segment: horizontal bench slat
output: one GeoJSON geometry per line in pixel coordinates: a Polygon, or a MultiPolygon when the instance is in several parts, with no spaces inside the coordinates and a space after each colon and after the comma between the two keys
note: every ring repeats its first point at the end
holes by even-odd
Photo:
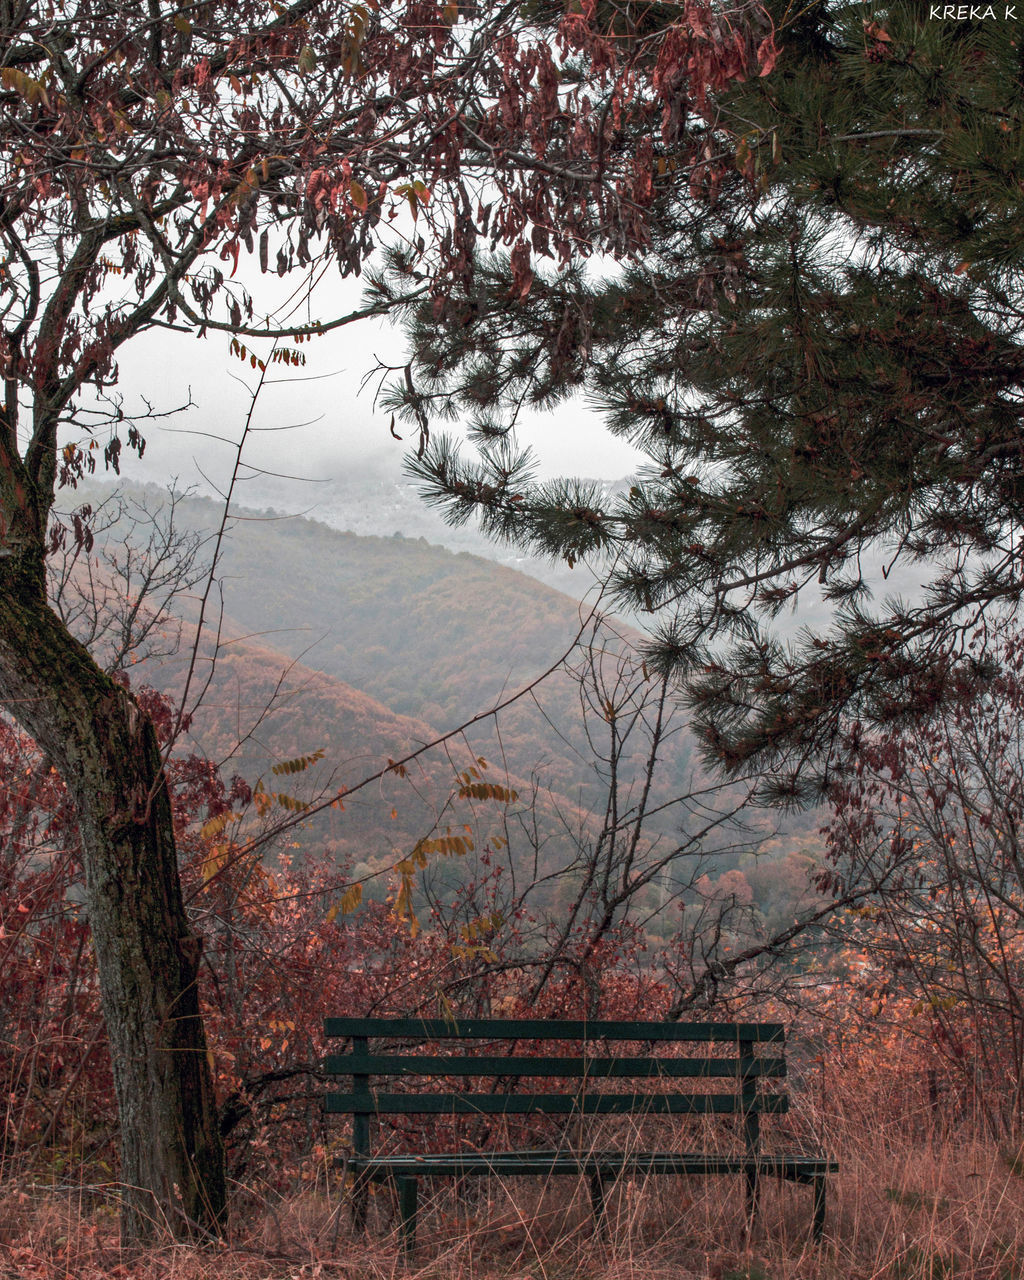
{"type": "Polygon", "coordinates": [[[560,1039],[577,1040],[614,1039],[630,1041],[748,1041],[782,1043],[785,1037],[784,1025],[779,1023],[722,1023],[642,1022],[566,1020],[364,1018],[345,1017],[325,1019],[326,1037],[373,1037],[378,1036],[427,1040],[470,1038],[509,1039],[528,1038],[542,1041],[560,1039]]]}
{"type": "Polygon", "coordinates": [[[725,1114],[745,1111],[778,1114],[788,1110],[788,1097],[784,1095],[761,1095],[746,1103],[736,1094],[593,1094],[575,1095],[553,1094],[376,1094],[369,1097],[354,1093],[332,1093],[325,1096],[325,1111],[331,1114],[360,1114],[511,1115],[540,1113],[558,1115],[580,1114],[589,1115],[633,1114],[638,1117],[673,1114],[725,1114]]]}
{"type": "Polygon", "coordinates": [[[325,1072],[338,1075],[452,1076],[575,1077],[606,1078],[740,1078],[745,1071],[747,1078],[781,1079],[786,1076],[786,1063],[784,1058],[697,1058],[573,1057],[457,1057],[354,1053],[328,1056],[325,1062],[325,1072]]]}
{"type": "Polygon", "coordinates": [[[635,1174],[732,1174],[754,1169],[762,1173],[788,1177],[813,1176],[838,1171],[838,1163],[825,1157],[784,1154],[730,1155],[696,1152],[643,1152],[629,1153],[600,1151],[577,1154],[558,1151],[511,1152],[389,1156],[349,1159],[348,1168],[354,1172],[364,1172],[372,1176],[411,1174],[452,1176],[588,1174],[597,1171],[617,1176],[635,1174]]]}

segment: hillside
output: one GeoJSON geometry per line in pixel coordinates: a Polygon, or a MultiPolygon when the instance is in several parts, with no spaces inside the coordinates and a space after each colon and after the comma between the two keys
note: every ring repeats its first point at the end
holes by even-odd
{"type": "MultiPolygon", "coordinates": [[[[453,553],[419,539],[363,537],[300,518],[278,519],[259,513],[243,513],[232,524],[223,547],[218,576],[228,636],[244,636],[287,659],[296,660],[376,700],[394,714],[423,722],[435,737],[488,709],[545,672],[572,644],[581,627],[581,605],[524,574],[465,553],[453,553]]],[[[603,793],[594,768],[577,682],[563,672],[546,679],[535,694],[504,710],[497,726],[492,718],[475,726],[466,741],[474,754],[501,761],[520,780],[537,776],[541,786],[587,807],[602,804],[603,793]]],[[[662,775],[654,790],[663,800],[675,793],[694,767],[690,738],[679,733],[666,750],[662,775]]],[[[186,498],[177,505],[179,526],[209,532],[219,520],[219,506],[204,498],[186,498]]],[[[167,497],[157,489],[129,490],[152,508],[167,497]]],[[[617,642],[610,634],[605,638],[613,651],[604,662],[611,674],[617,642]]]]}
{"type": "MultiPolygon", "coordinates": [[[[286,836],[289,843],[326,850],[350,867],[355,877],[385,868],[409,853],[419,840],[451,832],[469,837],[476,854],[497,836],[511,844],[500,856],[520,862],[534,855],[516,818],[530,799],[530,782],[502,770],[494,761],[483,765],[458,741],[448,751],[434,750],[410,765],[406,777],[390,771],[363,787],[364,780],[436,737],[426,722],[397,714],[373,698],[299,662],[284,668],[282,654],[250,641],[235,640],[225,644],[184,746],[221,764],[226,777],[238,773],[253,785],[261,778],[266,789],[307,803],[348,790],[341,803],[303,821],[286,836]],[[509,805],[458,796],[460,772],[476,765],[481,778],[523,796],[509,805]],[[274,776],[272,765],[323,751],[324,759],[298,775],[274,776]]],[[[578,825],[579,815],[567,797],[543,793],[535,804],[543,868],[548,870],[571,862],[574,850],[566,840],[562,815],[578,825]]],[[[148,673],[160,676],[159,686],[173,695],[180,692],[186,665],[185,652],[148,673]]],[[[207,646],[196,670],[205,681],[210,651],[207,646]]],[[[276,818],[289,818],[292,810],[275,807],[276,818]]],[[[464,865],[476,866],[472,855],[464,865]]]]}
{"type": "MultiPolygon", "coordinates": [[[[192,729],[200,750],[253,782],[280,760],[323,750],[322,777],[348,787],[415,745],[445,734],[537,679],[570,647],[581,628],[581,607],[569,597],[523,574],[475,556],[402,537],[363,537],[302,518],[278,519],[272,513],[240,512],[230,525],[220,558],[221,642],[216,674],[192,729]],[[273,716],[259,719],[288,670],[273,716]]],[[[622,627],[605,633],[600,661],[606,685],[583,715],[579,682],[561,670],[495,717],[486,716],[457,739],[459,770],[479,756],[491,763],[487,777],[517,790],[524,801],[538,795],[535,831],[513,818],[511,860],[519,873],[535,864],[543,871],[567,865],[576,853],[571,831],[595,827],[585,816],[605,810],[607,773],[594,759],[611,734],[603,701],[615,691],[625,652],[638,635],[622,627]]],[[[480,847],[500,813],[448,810],[454,767],[438,752],[407,780],[390,776],[347,804],[343,817],[333,812],[292,835],[301,845],[323,847],[361,869],[376,869],[405,854],[436,826],[471,824],[480,847]]],[[[657,808],[702,781],[691,739],[681,722],[664,746],[649,800],[657,808]]],[[[746,833],[716,832],[703,847],[725,871],[775,827],[775,816],[749,814],[746,833]]],[[[220,507],[208,500],[189,496],[176,505],[177,525],[208,538],[220,519],[220,507]]],[[[140,678],[166,690],[180,684],[182,658],[145,662],[140,678]]],[[[620,804],[649,747],[639,728],[619,769],[620,804]]],[[[669,806],[648,824],[647,835],[674,843],[683,814],[669,806]]],[[[126,489],[153,512],[168,495],[156,489],[126,489]]],[[[788,829],[809,834],[818,822],[806,814],[788,829]]],[[[194,621],[194,599],[175,602],[194,621]]],[[[310,774],[300,779],[303,794],[318,783],[310,774]]],[[[711,801],[712,808],[730,805],[728,794],[711,801]]],[[[102,492],[96,487],[79,495],[95,501],[102,492]]],[[[692,857],[681,874],[693,873],[692,857]]]]}
{"type": "MultiPolygon", "coordinates": [[[[273,646],[375,696],[400,713],[422,717],[440,727],[462,721],[499,698],[504,689],[532,678],[570,645],[580,626],[580,607],[574,600],[519,572],[466,553],[453,553],[419,538],[358,536],[309,519],[266,520],[249,514],[233,524],[225,543],[220,573],[227,613],[239,624],[255,632],[273,628],[273,646]]],[[[181,505],[179,515],[194,527],[211,528],[219,513],[214,503],[196,498],[181,505]]]]}
{"type": "MultiPolygon", "coordinates": [[[[330,527],[364,536],[388,538],[397,533],[412,541],[421,539],[454,552],[466,552],[522,572],[574,598],[588,593],[593,588],[593,574],[582,564],[571,568],[564,562],[525,553],[521,549],[497,544],[483,535],[473,521],[461,526],[450,526],[438,511],[423,502],[413,483],[396,475],[393,467],[382,468],[364,459],[351,461],[344,469],[338,467],[329,482],[312,484],[274,475],[258,475],[246,489],[246,503],[253,508],[283,512],[307,512],[314,520],[330,527]]],[[[315,460],[303,469],[318,470],[315,460]]],[[[613,483],[608,489],[621,487],[613,483]]]]}

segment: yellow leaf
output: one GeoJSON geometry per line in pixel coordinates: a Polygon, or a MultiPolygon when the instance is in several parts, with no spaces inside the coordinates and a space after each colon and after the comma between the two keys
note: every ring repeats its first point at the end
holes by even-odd
{"type": "Polygon", "coordinates": [[[293,759],[280,762],[272,767],[272,772],[276,775],[294,774],[304,771],[314,763],[323,758],[325,753],[324,749],[320,749],[313,753],[297,757],[293,759]]]}
{"type": "Polygon", "coordinates": [[[204,884],[208,884],[227,864],[230,846],[215,845],[209,854],[204,860],[201,867],[201,875],[204,884]]]}
{"type": "Polygon", "coordinates": [[[0,73],[0,83],[3,87],[13,91],[18,94],[31,104],[40,103],[49,111],[50,103],[44,84],[15,69],[5,67],[0,73]]]}
{"type": "Polygon", "coordinates": [[[227,810],[206,821],[199,832],[203,840],[209,840],[223,832],[227,825],[239,817],[233,811],[227,810]]]}
{"type": "Polygon", "coordinates": [[[481,800],[494,800],[506,804],[511,804],[518,800],[518,792],[510,788],[506,788],[494,783],[486,782],[475,782],[463,785],[458,792],[459,797],[481,800]]]}

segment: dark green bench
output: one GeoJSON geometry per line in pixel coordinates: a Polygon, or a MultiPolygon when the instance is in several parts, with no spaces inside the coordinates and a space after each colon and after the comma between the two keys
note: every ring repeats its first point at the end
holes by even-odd
{"type": "Polygon", "coordinates": [[[325,1096],[326,1113],[352,1115],[353,1136],[348,1168],[354,1176],[353,1221],[359,1230],[365,1226],[368,1182],[387,1178],[397,1185],[406,1253],[415,1246],[418,1178],[435,1175],[572,1175],[588,1177],[596,1222],[601,1223],[605,1188],[621,1175],[744,1175],[748,1217],[756,1215],[760,1177],[770,1175],[813,1186],[813,1236],[821,1240],[826,1212],[826,1175],[839,1167],[822,1154],[772,1154],[761,1150],[761,1115],[786,1112],[789,1098],[782,1092],[761,1090],[761,1082],[786,1076],[782,1024],[378,1018],[330,1018],[325,1021],[325,1036],[350,1040],[350,1052],[327,1057],[326,1073],[351,1077],[351,1090],[325,1096]],[[412,1154],[373,1154],[371,1147],[371,1119],[380,1116],[527,1116],[539,1113],[560,1116],[603,1116],[736,1115],[742,1136],[742,1151],[735,1154],[669,1150],[492,1150],[412,1154]],[[386,1092],[373,1082],[389,1076],[407,1080],[474,1078],[490,1082],[491,1091],[386,1092]],[[660,1081],[658,1092],[592,1092],[588,1082],[612,1079],[660,1081]],[[371,1048],[370,1040],[422,1045],[458,1041],[455,1056],[414,1053],[396,1046],[371,1048]],[[575,1042],[570,1056],[531,1056],[513,1051],[525,1041],[534,1046],[551,1041],[575,1042]],[[575,1081],[565,1092],[517,1092],[523,1079],[575,1081]],[[643,1049],[642,1056],[608,1056],[607,1042],[628,1042],[643,1049]],[[674,1045],[705,1045],[704,1055],[679,1056],[674,1045]],[[686,1093],[665,1090],[665,1082],[692,1081],[686,1093]],[[495,1042],[514,1046],[499,1057],[488,1051],[495,1042]],[[711,1080],[736,1082],[724,1092],[711,1089],[711,1080]],[[711,1044],[733,1051],[725,1056],[711,1056],[711,1044]],[[656,1055],[654,1046],[671,1049],[669,1054],[656,1055]],[[490,1041],[486,1046],[470,1046],[467,1041],[490,1041]],[[771,1054],[758,1054],[760,1044],[767,1046],[771,1054]]]}

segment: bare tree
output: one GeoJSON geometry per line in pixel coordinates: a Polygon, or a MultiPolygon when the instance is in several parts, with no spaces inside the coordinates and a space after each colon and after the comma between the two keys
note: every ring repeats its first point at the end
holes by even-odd
{"type": "Polygon", "coordinates": [[[880,1017],[889,1007],[907,1030],[917,1030],[965,1083],[996,1100],[1005,1120],[1018,1124],[1024,1111],[1024,687],[1024,641],[1016,625],[1007,623],[974,637],[974,675],[961,679],[954,699],[910,728],[871,736],[853,733],[846,744],[854,767],[835,789],[828,845],[830,864],[821,877],[822,887],[836,896],[873,885],[862,912],[848,919],[838,938],[863,953],[859,982],[871,993],[880,1017]]]}
{"type": "Polygon", "coordinates": [[[182,604],[185,596],[208,577],[210,567],[203,553],[204,535],[180,527],[174,516],[184,496],[171,485],[160,502],[149,505],[115,490],[94,507],[85,504],[61,516],[54,548],[48,562],[50,605],[68,629],[94,656],[108,674],[142,662],[172,656],[179,651],[183,634],[182,604]]]}

